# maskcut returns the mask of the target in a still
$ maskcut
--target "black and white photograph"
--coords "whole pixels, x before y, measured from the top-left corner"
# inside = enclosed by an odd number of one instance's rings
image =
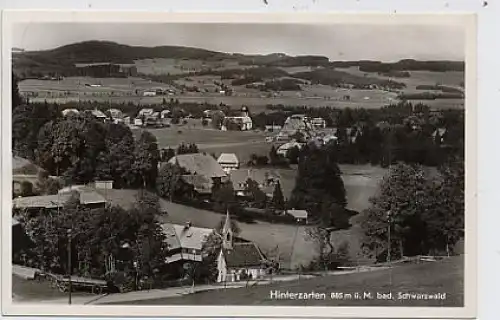
[[[13,180],[3,182],[4,242],[10,255],[3,260],[3,275],[8,275],[10,306],[27,314],[31,308],[47,314],[66,313],[132,315],[128,308],[169,307],[158,314],[184,306],[183,312],[206,306],[235,311],[242,307],[277,307],[288,315],[312,314],[316,307],[333,307],[321,313],[334,318],[347,306],[353,315],[365,310],[405,310],[407,315],[459,315],[474,309],[474,266],[475,208],[471,194],[475,193],[474,144],[474,20],[468,16],[326,15],[305,19],[261,17],[188,19],[170,18],[175,14],[127,20],[132,14],[92,20],[92,14],[53,13],[54,19],[45,18],[4,21],[4,77],[12,84],[5,90],[9,118],[3,118],[2,134],[9,130],[8,170]]]

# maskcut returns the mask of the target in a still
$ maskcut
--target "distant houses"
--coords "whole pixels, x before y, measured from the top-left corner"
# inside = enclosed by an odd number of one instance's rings
[[[238,130],[245,131],[252,130],[253,126],[253,122],[249,114],[249,109],[245,106],[241,108],[240,115],[236,116],[227,116],[224,118],[221,130],[225,131],[230,130]]]
[[[256,182],[258,185],[259,189],[263,191],[268,197],[272,197],[276,184],[280,181],[280,176],[275,172],[271,170],[267,171],[260,170],[244,169],[240,169],[231,171],[229,176],[231,181],[233,185],[233,188],[237,196],[242,197],[248,196],[246,194],[249,179]]]

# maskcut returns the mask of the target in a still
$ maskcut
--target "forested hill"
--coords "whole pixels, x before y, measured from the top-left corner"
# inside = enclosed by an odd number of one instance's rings
[[[324,67],[341,67],[358,66],[362,71],[371,72],[381,72],[405,70],[452,71],[464,71],[464,62],[458,61],[427,61],[403,60],[393,63],[385,63],[377,61],[330,61],[326,56],[311,55],[291,56],[281,53],[277,53],[262,55],[252,55],[246,54],[217,52],[199,48],[176,46],[159,46],[155,47],[131,46],[108,41],[86,41],[71,44],[48,50],[40,51],[31,51],[13,50],[13,69],[17,73],[23,70],[30,70],[37,69],[42,72],[66,74],[73,68],[75,63],[90,63],[101,62],[124,63],[134,63],[134,60],[162,58],[211,61],[234,61],[243,66],[282,67],[307,66]]]

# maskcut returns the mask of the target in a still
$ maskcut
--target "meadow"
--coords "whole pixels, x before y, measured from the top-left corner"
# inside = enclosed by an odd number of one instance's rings
[[[154,299],[131,302],[129,303],[135,305],[247,305],[288,306],[292,307],[303,306],[357,306],[426,307],[464,307],[464,290],[463,286],[464,270],[464,259],[462,255],[437,262],[429,262],[396,266],[390,269],[385,269],[368,272],[328,276],[264,285],[255,286],[248,288],[226,289],[214,290],[171,298]],[[324,300],[310,299],[301,300],[287,299],[271,299],[270,293],[275,290],[294,293],[304,292],[324,293],[328,296]],[[415,299],[409,300],[397,299],[400,293],[445,293],[446,297],[442,300],[421,300]],[[353,295],[357,292],[362,294],[371,292],[372,298],[360,299],[330,299],[330,292],[335,292]],[[377,293],[384,293],[392,292],[394,299],[389,300],[381,299],[375,299]]]
[[[316,256],[315,246],[309,239],[306,233],[307,226],[297,225],[274,224],[258,221],[254,223],[238,223],[242,231],[241,236],[258,244],[263,251],[274,257],[279,257],[285,268],[305,265]],[[375,195],[378,184],[386,170],[378,167],[364,166],[340,165],[348,199],[348,208],[360,211],[367,208],[371,196]],[[195,226],[210,228],[214,228],[224,216],[215,212],[198,209],[170,202],[162,199],[161,206],[168,214],[162,217],[163,222],[183,224],[189,221]],[[361,256],[360,245],[361,232],[355,221],[360,217],[354,216],[351,221],[354,225],[351,229],[338,231],[333,234],[334,243],[339,244],[345,241],[349,244],[350,255],[354,263],[367,263],[372,262]],[[137,190],[107,190],[103,195],[113,204],[127,207],[132,205],[136,198]],[[295,183],[296,170],[279,170],[285,195],[290,195]]]

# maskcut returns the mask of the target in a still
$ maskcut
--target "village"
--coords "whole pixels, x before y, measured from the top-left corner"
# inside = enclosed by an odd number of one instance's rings
[[[216,67],[205,61],[200,68],[196,59],[141,59],[128,63],[99,62],[81,63],[65,57],[63,70],[26,68],[23,61],[29,54],[16,51],[13,78],[12,231],[13,301],[82,304],[174,303],[176,298],[192,300],[200,292],[213,291],[216,296],[279,284],[313,286],[334,276],[370,277],[374,274],[431,263],[460,270],[463,247],[463,162],[464,148],[463,71],[455,65],[444,71],[427,71],[428,65],[415,61],[415,70],[400,72],[396,78],[372,71],[359,76],[362,65],[339,70],[327,60],[318,65],[314,57],[281,57],[287,61],[299,60],[302,65],[276,68],[268,63],[247,68],[238,56],[225,54]],[[435,78],[451,79],[450,83],[426,85]],[[430,90],[431,99],[425,93],[414,90]],[[455,206],[441,206],[443,200]],[[156,71],[161,66],[170,72]]]

